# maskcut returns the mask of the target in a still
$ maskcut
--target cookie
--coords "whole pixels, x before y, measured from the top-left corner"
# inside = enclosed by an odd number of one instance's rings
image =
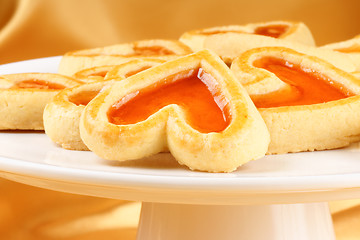
[[[247,90],[263,118],[269,130],[271,138],[268,153],[273,154],[331,149],[346,146],[353,142],[360,140],[360,83],[356,77],[335,67],[326,61],[285,48],[277,47],[268,47],[249,50],[234,60],[231,68],[237,78]]]
[[[180,164],[185,165],[193,170],[213,172],[231,172],[250,160],[261,158],[267,150],[269,139],[269,133],[263,120],[245,90],[224,63],[214,54],[205,50],[157,66],[117,82],[97,96],[86,106],[80,120],[80,130],[81,138],[91,151],[104,159],[122,161],[138,159],[164,151],[169,151]]]
[[[57,74],[43,73],[23,73],[17,74],[0,75],[0,130],[43,130],[43,111],[45,106],[57,93],[63,89],[81,84],[81,82],[69,77]]]

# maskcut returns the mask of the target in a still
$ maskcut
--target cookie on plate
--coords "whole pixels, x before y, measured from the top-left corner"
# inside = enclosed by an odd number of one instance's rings
[[[261,35],[237,32],[235,31],[226,31],[218,33],[214,32],[214,34],[202,35],[201,34],[204,30],[200,30],[201,39],[201,44],[198,44],[200,49],[209,49],[213,51],[222,58],[224,62],[230,66],[232,61],[241,54],[248,50],[255,48],[272,46],[273,47],[286,47],[305,54],[318,57],[331,63],[344,71],[351,72],[356,70],[354,63],[346,54],[334,51],[332,49],[320,48],[311,45],[307,45],[300,42],[296,42],[294,37],[290,40],[285,37],[283,38],[277,38]],[[184,35],[179,39],[184,42]],[[194,36],[197,36],[195,30]]]
[[[247,90],[262,116],[269,130],[271,138],[268,153],[272,154],[331,149],[346,146],[353,142],[360,140],[360,81],[353,75],[339,69],[327,62],[318,58],[299,53],[291,49],[278,47],[268,47],[249,50],[234,60],[231,68],[237,78]]]
[[[18,74],[9,74],[0,76],[0,130],[43,130],[43,111],[45,106],[57,93],[63,89],[81,84],[81,82],[69,77],[57,74],[43,73],[22,73]]]
[[[191,169],[212,172],[230,172],[247,162],[264,156],[269,142],[269,133],[263,120],[245,90],[224,63],[216,55],[204,50],[157,66],[117,82],[97,96],[85,107],[80,122],[80,131],[81,137],[90,150],[104,159],[121,161],[138,159],[164,151],[169,151],[181,165],[185,165]]]
[[[259,40],[263,39],[265,42],[268,37],[279,39],[282,39],[296,42],[301,43],[306,45],[315,46],[315,42],[310,30],[305,24],[300,22],[282,21],[270,21],[268,22],[256,23],[252,23],[244,25],[235,25],[221,26],[196,30],[186,32],[181,36],[179,40],[189,46],[193,51],[197,51],[201,50],[205,48],[205,43],[207,38],[214,35],[218,35],[226,39],[226,33],[241,34],[248,34],[257,35]],[[221,42],[218,44],[222,44]]]

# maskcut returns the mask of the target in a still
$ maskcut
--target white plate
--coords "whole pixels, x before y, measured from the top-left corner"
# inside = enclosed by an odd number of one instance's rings
[[[233,173],[208,173],[191,171],[184,167],[179,166],[170,154],[162,153],[146,159],[119,163],[101,159],[90,152],[71,151],[62,149],[53,144],[43,132],[12,132],[2,131],[0,135],[0,176],[23,183],[61,191],[105,197],[156,202],[214,204],[285,203],[321,201],[360,197],[360,150],[357,143],[347,149],[268,156],[246,164]],[[0,74],[22,72],[56,72],[60,57],[52,57],[7,64],[0,66]]]

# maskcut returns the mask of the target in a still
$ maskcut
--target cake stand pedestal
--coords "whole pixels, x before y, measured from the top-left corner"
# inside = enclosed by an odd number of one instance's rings
[[[286,204],[266,205],[196,205],[176,204],[154,203],[143,203],[137,238],[139,240],[202,240],[241,240],[239,239],[251,240],[335,240],[330,213],[327,203]]]

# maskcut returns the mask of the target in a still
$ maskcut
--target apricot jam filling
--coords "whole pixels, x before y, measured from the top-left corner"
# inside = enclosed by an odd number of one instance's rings
[[[285,60],[273,57],[264,57],[253,62],[253,66],[265,69],[273,73],[281,80],[289,85],[289,88],[288,88],[267,94],[250,96],[258,109],[259,108],[265,108],[287,106],[304,105],[308,105],[327,102],[345,98],[356,95],[352,93],[345,87],[339,83],[337,83],[323,74],[317,73],[310,69],[305,68],[296,64],[291,63]]]
[[[16,88],[14,89],[21,88],[28,88],[45,89],[49,89],[53,90],[64,89],[65,87],[64,85],[47,81],[43,80],[35,79],[27,79],[29,80],[25,80],[17,82],[16,82],[12,88]]]
[[[238,30],[214,30],[210,31],[203,31],[199,34],[204,35],[212,35],[216,34],[231,33],[249,33],[249,32]]]
[[[278,24],[276,25],[270,25],[259,27],[258,27],[252,32],[248,32],[237,30],[219,30],[209,31],[205,31],[200,34],[204,35],[209,35],[225,33],[249,33],[253,34],[266,36],[276,38],[280,37],[283,34],[288,30],[289,26],[287,25]]]
[[[101,90],[95,91],[97,90],[89,90],[87,91],[81,91],[75,94],[71,95],[70,95],[68,100],[73,103],[77,105],[82,105],[86,106],[92,99],[96,97],[96,96],[100,91]]]
[[[150,116],[169,104],[175,104],[179,106],[185,111],[186,121],[195,129],[203,133],[216,132],[222,132],[229,124],[230,120],[230,116],[228,108],[228,104],[217,87],[214,79],[210,74],[206,72],[201,68],[192,70],[171,76],[166,79],[160,84],[156,84],[126,96],[113,104],[107,113],[110,122],[117,125],[121,125],[134,124],[145,120]]]
[[[129,55],[134,56],[149,56],[166,55],[171,55],[175,54],[174,52],[164,47],[160,46],[145,46],[141,47],[137,46],[134,46],[133,51],[134,49],[134,53]]]
[[[288,31],[289,26],[287,25],[281,24],[278,24],[274,25],[270,25],[259,27],[258,27],[254,30],[254,34],[260,35],[267,36],[271,37],[276,38],[280,37],[281,35]]]
[[[98,72],[94,72],[88,75],[89,76],[94,76],[105,77],[108,72],[109,71],[100,71]]]
[[[348,47],[336,49],[335,50],[339,52],[346,53],[360,53],[360,44],[354,44]]]

